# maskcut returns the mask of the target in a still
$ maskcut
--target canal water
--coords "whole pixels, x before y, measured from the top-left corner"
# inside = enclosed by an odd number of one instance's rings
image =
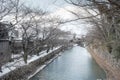
[[[105,72],[103,71],[91,56],[87,51],[86,49],[78,46],[76,46],[71,49],[67,50],[64,52],[63,52],[61,56],[56,59],[45,68],[29,80],[102,80],[106,78]]]

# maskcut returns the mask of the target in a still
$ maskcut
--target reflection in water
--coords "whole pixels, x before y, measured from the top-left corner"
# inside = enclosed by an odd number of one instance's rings
[[[50,64],[47,67],[37,74],[32,78],[29,80],[95,80],[99,79],[100,80],[105,79],[105,73],[92,58],[88,52],[87,53],[86,49],[76,46],[77,47],[74,47],[71,49],[64,52],[63,52],[62,56],[59,57]]]

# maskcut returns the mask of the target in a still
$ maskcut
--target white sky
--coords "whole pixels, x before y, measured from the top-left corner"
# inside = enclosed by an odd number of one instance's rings
[[[51,12],[50,15],[54,16],[58,16],[63,19],[71,19],[75,18],[75,16],[69,12],[64,9],[72,10],[75,11],[73,10],[77,11],[82,14],[86,14],[85,13],[83,9],[79,9],[79,10],[75,7],[72,5],[68,4],[63,0],[21,0],[27,3],[25,4],[31,7],[34,7],[42,9],[42,10]],[[89,25],[84,23],[83,25],[83,20],[82,20],[78,22],[80,23],[76,25],[72,25],[74,24],[74,22],[70,23],[68,23],[62,26],[61,29],[66,31],[70,31],[79,35],[83,35],[86,34],[87,30],[86,26],[87,28]]]

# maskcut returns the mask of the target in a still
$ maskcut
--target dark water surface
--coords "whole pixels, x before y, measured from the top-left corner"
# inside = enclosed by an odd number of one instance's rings
[[[88,52],[87,53],[86,49],[81,47],[76,46],[71,49],[67,50],[66,51],[62,53],[63,54],[51,63],[48,66],[38,73],[32,78],[29,80],[102,80],[106,78],[105,72],[104,72],[92,58]]]

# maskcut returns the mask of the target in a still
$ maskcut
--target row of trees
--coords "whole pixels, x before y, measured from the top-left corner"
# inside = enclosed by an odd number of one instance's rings
[[[8,23],[2,25],[7,26],[5,30],[7,30],[8,33],[9,31],[8,38],[10,39],[11,43],[10,47],[12,54],[15,54],[15,42],[17,38],[16,35],[20,37],[22,48],[23,54],[23,58],[26,64],[27,62],[28,55],[32,55],[34,54],[39,55],[39,51],[40,52],[43,50],[47,50],[48,53],[49,51],[49,50],[54,48],[55,47],[63,45],[67,45],[68,44],[68,40],[66,39],[70,36],[67,36],[71,33],[69,32],[65,32],[59,29],[59,28],[61,21],[59,18],[55,17],[50,17],[47,12],[45,12],[39,9],[33,9],[26,6],[19,0],[0,0],[0,22],[3,23]],[[0,27],[0,35],[4,35],[2,34],[6,32],[2,29],[4,27]],[[2,66],[4,61],[1,60],[0,63],[0,67]],[[16,33],[19,32],[20,34]],[[1,39],[3,38],[1,37],[0,37]],[[1,24],[0,26],[2,26]]]

